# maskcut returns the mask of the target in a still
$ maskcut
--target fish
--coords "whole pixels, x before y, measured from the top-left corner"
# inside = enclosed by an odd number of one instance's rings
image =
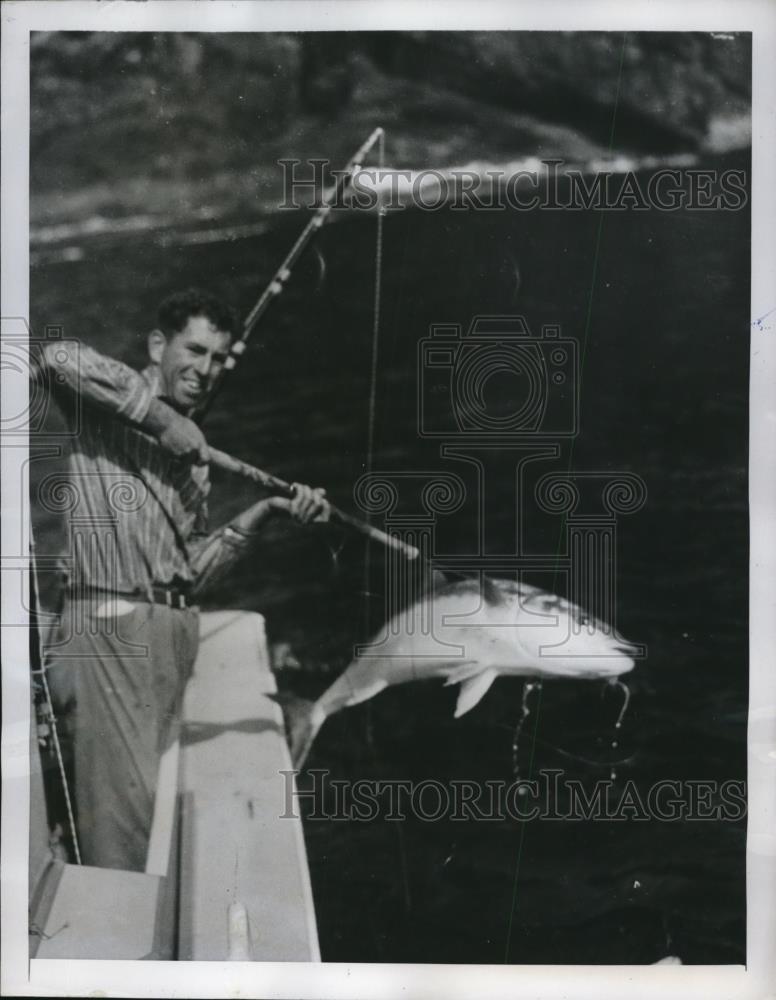
[[[638,648],[620,637],[606,623],[587,614],[581,607],[535,586],[513,580],[485,577],[459,579],[428,591],[417,602],[388,620],[382,634],[365,646],[326,691],[303,712],[298,712],[290,725],[290,747],[293,766],[301,769],[319,730],[329,716],[373,698],[388,687],[425,679],[441,678],[445,685],[460,685],[454,716],[458,719],[476,706],[498,676],[520,676],[528,678],[576,678],[614,680],[633,669]]]

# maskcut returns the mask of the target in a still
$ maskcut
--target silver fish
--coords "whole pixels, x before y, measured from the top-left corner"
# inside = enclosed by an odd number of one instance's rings
[[[482,581],[469,579],[451,583],[429,593],[411,607],[388,621],[383,634],[366,647],[303,716],[296,717],[291,726],[291,750],[294,767],[301,767],[324,720],[342,709],[368,700],[389,686],[430,678],[442,678],[446,685],[461,685],[454,715],[456,719],[475,707],[499,675],[544,678],[613,679],[633,669],[636,648],[618,636],[605,623],[590,616],[575,604],[535,587],[509,580],[486,578]]]

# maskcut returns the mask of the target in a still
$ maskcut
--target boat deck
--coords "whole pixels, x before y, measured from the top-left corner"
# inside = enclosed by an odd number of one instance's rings
[[[259,615],[243,612],[213,612],[202,616],[201,652],[186,694],[181,755],[181,890],[179,952],[180,959],[215,959],[227,956],[257,960],[320,960],[301,820],[284,817],[287,779],[280,773],[291,769],[281,710],[268,696],[277,692],[267,653],[263,619]],[[227,907],[232,905],[231,920],[227,921]]]
[[[287,777],[281,773],[291,769],[280,708],[269,696],[277,690],[269,664],[262,616],[250,612],[224,611],[202,614],[200,651],[185,697],[181,740],[162,759],[146,873],[126,872],[51,863],[36,917],[41,934],[35,958],[176,958],[186,960],[321,961],[301,821],[281,816],[286,807]]]

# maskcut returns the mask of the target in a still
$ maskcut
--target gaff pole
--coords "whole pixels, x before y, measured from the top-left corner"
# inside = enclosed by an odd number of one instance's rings
[[[211,464],[251,480],[273,494],[291,498],[295,495],[292,485],[275,476],[216,449],[209,447],[210,459]],[[409,560],[415,560],[420,554],[420,550],[396,537],[375,527],[367,522],[330,505],[330,516],[333,521],[343,524],[394,550],[399,551]]]

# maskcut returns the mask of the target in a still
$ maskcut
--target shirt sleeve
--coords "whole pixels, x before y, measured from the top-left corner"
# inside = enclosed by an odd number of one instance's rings
[[[44,384],[75,394],[87,402],[136,424],[140,424],[147,414],[154,395],[152,387],[136,370],[121,362],[101,354],[85,344],[73,341],[44,344],[37,360],[40,367],[45,370]]]
[[[240,558],[250,545],[250,539],[225,525],[208,534],[207,529],[207,506],[204,501],[198,513],[197,520],[188,544],[192,567],[196,576],[192,595],[198,597],[205,591],[222,579],[228,569]]]

